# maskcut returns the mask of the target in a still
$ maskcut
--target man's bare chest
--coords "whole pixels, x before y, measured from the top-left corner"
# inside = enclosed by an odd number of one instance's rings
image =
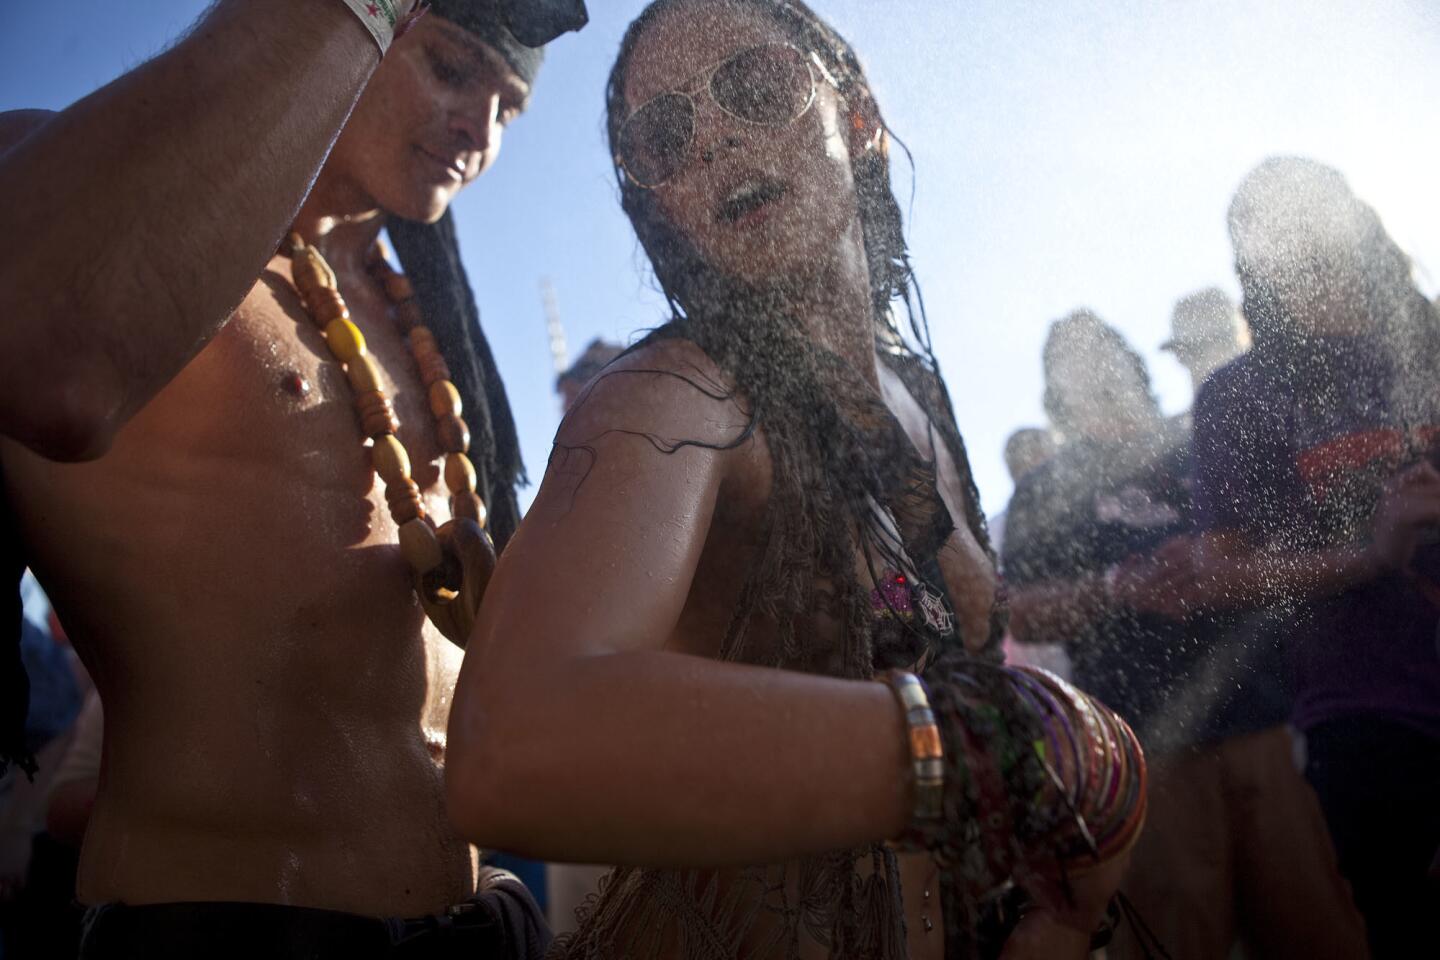
[[[241,459],[252,457],[294,470],[297,482],[342,483],[369,488],[373,475],[355,393],[340,362],[331,354],[320,331],[308,317],[284,269],[272,264],[218,335],[160,398],[172,417],[167,426],[184,435],[186,419],[194,413],[195,442],[219,445],[225,454]],[[354,322],[363,330],[369,354],[377,366],[383,390],[393,404],[399,426],[398,437],[410,456],[413,477],[421,490],[435,492],[439,486],[441,454],[432,416],[414,359],[390,314],[390,307],[375,290],[346,291]]]

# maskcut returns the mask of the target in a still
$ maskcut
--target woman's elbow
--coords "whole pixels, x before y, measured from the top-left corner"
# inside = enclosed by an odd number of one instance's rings
[[[515,772],[522,765],[515,762],[515,751],[522,748],[518,737],[505,734],[507,707],[501,702],[488,702],[482,705],[474,700],[458,696],[448,731],[445,770],[445,782],[447,809],[452,826],[465,839],[485,847],[514,850],[518,842],[515,813],[523,803]]]

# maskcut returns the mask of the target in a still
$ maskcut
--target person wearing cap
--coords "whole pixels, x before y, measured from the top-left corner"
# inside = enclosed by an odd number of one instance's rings
[[[478,520],[501,547],[519,519],[513,486],[523,476],[512,421],[456,248],[449,202],[496,161],[504,131],[528,104],[542,52],[523,43],[549,31],[517,0],[432,0],[421,17],[413,0],[220,0],[170,49],[61,112],[0,115],[0,228],[11,240],[0,263],[0,421],[5,577],[30,565],[48,591],[101,695],[106,719],[99,787],[82,854],[77,896],[89,909],[81,956],[368,957],[402,944],[409,955],[535,956],[545,948],[544,923],[522,886],[502,874],[477,875],[470,848],[450,827],[443,801],[444,730],[460,652],[425,616],[439,598],[468,604],[471,593],[419,590],[421,560],[452,557],[437,536],[464,507],[470,547],[487,550]],[[27,687],[5,644],[0,649],[0,755],[31,766],[9,722]],[[387,231],[408,282],[383,260],[380,232]],[[542,19],[570,3],[534,1]]]
[[[1193,393],[1197,393],[1211,374],[1247,350],[1251,344],[1248,326],[1230,298],[1220,288],[1210,287],[1189,294],[1177,302],[1172,313],[1172,337],[1160,345],[1160,350],[1171,352],[1190,375]]]

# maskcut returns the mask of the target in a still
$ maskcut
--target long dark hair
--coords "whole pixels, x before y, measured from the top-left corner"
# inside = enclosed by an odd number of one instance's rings
[[[775,295],[714,269],[660,210],[654,193],[633,184],[616,163],[621,204],[632,223],[675,319],[652,336],[683,336],[695,342],[732,378],[734,391],[750,404],[751,428],[762,426],[775,467],[767,526],[769,542],[746,587],[726,644],[726,656],[744,656],[746,624],[758,612],[780,624],[786,663],[804,659],[791,629],[794,619],[813,604],[813,584],[822,576],[834,583],[836,611],[846,625],[845,672],[869,676],[874,653],[865,639],[866,592],[853,573],[857,548],[875,561],[900,546],[918,563],[935,552],[949,531],[948,514],[934,516],[933,471],[928,481],[917,479],[910,447],[877,395],[838,357],[816,347]],[[985,523],[952,407],[933,354],[926,316],[909,257],[900,209],[891,184],[886,130],[877,148],[851,156],[855,195],[868,267],[871,311],[878,350],[926,410],[938,443],[944,443],[964,476],[967,522],[976,540],[989,550]],[[848,106],[874,102],[862,67],[850,44],[800,0],[726,0],[750,6],[778,24],[798,47],[819,57]],[[606,88],[607,130],[614,151],[628,110],[623,84],[638,40],[658,17],[692,0],[655,0],[633,21],[625,35]],[[895,544],[868,525],[871,503],[882,503],[894,512],[904,543]],[[894,320],[897,303],[908,317],[908,337]]]

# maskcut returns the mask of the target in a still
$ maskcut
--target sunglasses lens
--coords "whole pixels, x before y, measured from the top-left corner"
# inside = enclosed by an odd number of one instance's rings
[[[739,54],[719,67],[711,78],[711,95],[719,106],[740,119],[753,123],[772,124],[786,123],[799,117],[809,106],[814,94],[812,76],[803,54],[794,47],[772,44],[753,48]]]
[[[654,186],[668,179],[680,168],[694,132],[694,109],[688,97],[680,94],[665,94],[649,102],[626,121],[620,133],[618,153],[626,171],[637,183],[646,186]]]

